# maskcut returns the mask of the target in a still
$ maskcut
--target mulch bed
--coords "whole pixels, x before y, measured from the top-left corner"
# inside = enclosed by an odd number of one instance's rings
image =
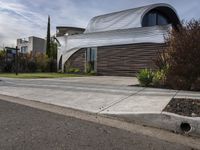
[[[195,117],[200,117],[200,99],[194,99],[178,98],[173,98],[165,108],[163,111],[173,113],[184,116]]]

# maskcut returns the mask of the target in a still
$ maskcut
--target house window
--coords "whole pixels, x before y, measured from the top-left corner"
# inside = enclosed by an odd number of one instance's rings
[[[85,65],[87,65],[86,67],[87,71],[86,69],[87,72],[96,71],[96,67],[97,55],[97,48],[87,48],[86,53],[86,60],[87,64]]]
[[[27,53],[28,51],[28,47],[26,46],[22,46],[21,49],[21,53]]]
[[[154,11],[151,11],[145,15],[142,22],[142,26],[145,27],[159,25],[165,25],[170,24],[170,22],[168,18],[163,14],[160,12],[156,10],[152,10]]]

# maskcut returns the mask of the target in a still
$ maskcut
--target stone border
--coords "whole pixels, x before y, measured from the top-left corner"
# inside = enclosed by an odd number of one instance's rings
[[[118,114],[100,113],[104,116],[111,116],[116,118],[120,118],[121,120],[146,126],[155,127],[161,129],[167,130],[171,132],[177,133],[189,136],[197,137],[200,138],[200,117],[190,117],[182,116],[171,113],[166,112],[156,113],[154,112],[144,113],[140,112],[142,113],[132,114]],[[183,131],[180,127],[182,123],[187,123],[191,126],[191,130],[188,132]]]

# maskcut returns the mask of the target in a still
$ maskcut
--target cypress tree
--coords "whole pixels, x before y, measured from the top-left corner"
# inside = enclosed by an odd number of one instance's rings
[[[49,57],[51,57],[51,41],[50,28],[50,16],[48,16],[48,20],[47,29],[47,33],[46,46],[46,55]]]

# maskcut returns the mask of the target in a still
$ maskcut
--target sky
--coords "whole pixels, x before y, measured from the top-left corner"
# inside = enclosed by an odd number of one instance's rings
[[[51,18],[51,34],[55,34],[56,30],[56,26],[73,26],[86,28],[87,25],[90,19],[95,16],[108,13],[137,7],[157,3],[167,3],[172,5],[176,9],[181,20],[199,19],[200,9],[199,10],[200,0],[0,0],[0,47],[7,46],[16,46],[16,38],[25,38],[29,36],[36,36],[40,37],[45,38],[46,34],[47,22],[48,14]]]

